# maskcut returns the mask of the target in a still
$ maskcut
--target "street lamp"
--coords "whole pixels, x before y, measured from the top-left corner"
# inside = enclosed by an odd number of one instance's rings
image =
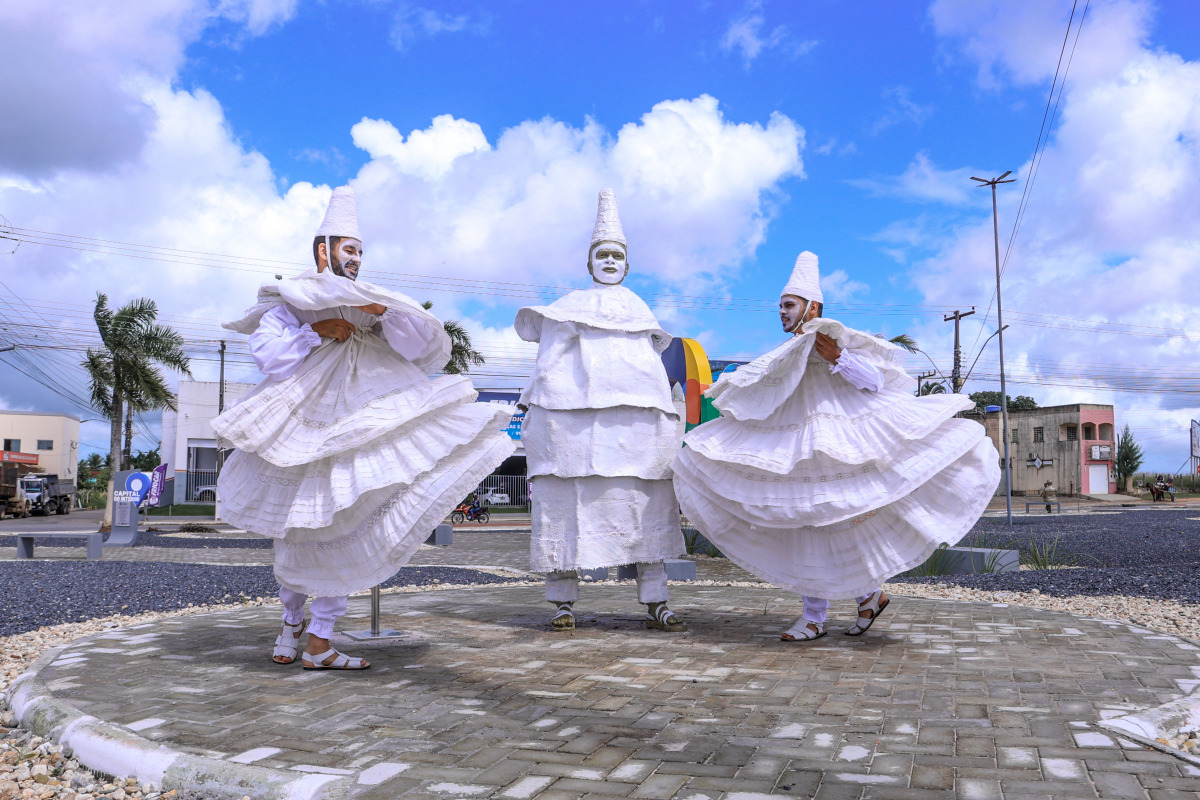
[[[982,353],[986,347],[987,343],[1001,333],[1001,331],[1009,326],[1005,324],[1004,328],[995,331],[986,339],[968,371],[966,376],[962,378],[962,384],[964,385],[969,378]]]
[[[1003,331],[1005,327],[1002,320],[1001,285],[1001,270],[1000,266],[996,188],[998,184],[1015,182],[1015,179],[1004,180],[1011,173],[1011,169],[995,179],[987,180],[971,176],[971,180],[977,181],[978,186],[989,186],[991,189],[993,213],[997,316],[1001,392],[1002,434],[1004,446],[1004,469],[1006,489],[1006,505],[1008,526],[1012,526],[1012,482],[1009,449],[1009,432],[1006,385],[1004,362]]]

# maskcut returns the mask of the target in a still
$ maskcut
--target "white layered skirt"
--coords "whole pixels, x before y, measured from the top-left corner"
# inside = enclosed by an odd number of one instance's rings
[[[525,419],[522,435],[532,482],[531,570],[541,572],[561,571],[660,561],[678,556],[684,549],[678,508],[670,475],[670,462],[677,444],[674,417],[658,409],[623,406],[590,410],[553,410],[532,405]]]
[[[736,413],[708,422],[689,433],[673,467],[676,495],[687,519],[731,560],[766,581],[800,594],[848,600],[866,594],[885,580],[926,560],[940,543],[954,544],[972,528],[994,493],[1000,477],[999,456],[979,423],[953,417],[973,404],[961,395],[936,395],[918,398],[889,386],[877,393],[855,389],[814,355],[798,365],[803,378],[783,401],[769,397],[780,382],[765,378],[764,407],[754,408],[745,389]]]
[[[221,440],[237,448],[219,475],[223,517],[230,523],[275,539],[275,574],[282,586],[311,595],[338,596],[367,589],[394,575],[456,504],[513,452],[514,444],[504,431],[512,414],[498,405],[475,403],[476,394],[465,376],[445,376],[431,380],[377,337],[368,335],[324,344],[312,352],[298,372],[284,381],[266,380],[251,395],[212,422]]]

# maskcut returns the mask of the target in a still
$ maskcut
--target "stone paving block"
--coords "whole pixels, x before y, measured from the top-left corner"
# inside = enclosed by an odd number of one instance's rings
[[[241,753],[265,746],[280,750],[257,764],[284,768],[301,764],[361,770],[383,761],[411,764],[407,771],[379,785],[356,787],[347,798],[382,797],[386,786],[407,798],[456,796],[434,786],[477,786],[495,797],[514,787],[537,787],[536,800],[563,796],[714,797],[742,792],[796,796],[918,798],[998,784],[1006,800],[1027,796],[1113,796],[1133,779],[1154,793],[1200,790],[1200,779],[1158,751],[1101,747],[1068,722],[1092,723],[1115,704],[1160,703],[1177,694],[1197,656],[1166,639],[1150,639],[1125,628],[1038,610],[904,599],[893,613],[858,641],[834,636],[801,650],[777,642],[778,627],[799,615],[798,600],[774,589],[691,585],[673,589],[673,604],[685,610],[693,630],[682,636],[647,635],[628,587],[585,586],[586,624],[568,636],[547,632],[539,590],[522,586],[384,595],[383,617],[417,637],[417,643],[374,644],[366,650],[376,667],[354,676],[280,671],[265,658],[277,627],[277,610],[256,608],[145,626],[158,650],[130,656],[122,637],[105,632],[116,653],[88,653],[87,671],[66,665],[46,667],[44,681],[59,681],[63,699],[90,713],[130,722],[153,718],[165,721],[144,731],[160,743],[194,752]],[[215,666],[163,657],[200,652],[220,622],[233,661]],[[667,782],[661,794],[645,793],[659,781]],[[99,636],[77,649],[102,647]],[[1068,626],[1087,635],[1062,635]],[[355,597],[352,612],[366,609]]]
[[[953,768],[941,766],[923,765],[918,764],[913,766],[910,776],[910,785],[917,788],[945,790],[954,789],[955,775]]]

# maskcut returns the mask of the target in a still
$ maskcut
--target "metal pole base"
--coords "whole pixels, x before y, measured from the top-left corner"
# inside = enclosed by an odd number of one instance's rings
[[[380,629],[380,586],[374,586],[371,591],[371,630],[348,632],[344,635],[356,640],[369,640],[400,637],[404,635],[402,632],[390,629]]]
[[[389,629],[385,629],[377,632],[367,630],[359,631],[345,632],[343,635],[356,640],[370,640],[390,638],[399,638],[406,635],[400,631]]]

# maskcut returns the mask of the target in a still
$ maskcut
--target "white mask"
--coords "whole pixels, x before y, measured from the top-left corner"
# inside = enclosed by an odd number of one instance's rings
[[[629,267],[627,259],[627,251],[625,246],[614,242],[601,242],[594,246],[589,257],[588,268],[595,282],[605,285],[619,285],[627,275]]]

